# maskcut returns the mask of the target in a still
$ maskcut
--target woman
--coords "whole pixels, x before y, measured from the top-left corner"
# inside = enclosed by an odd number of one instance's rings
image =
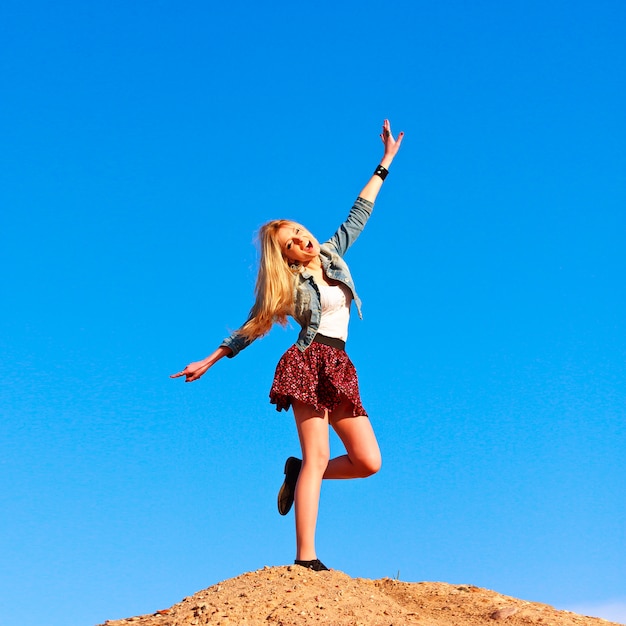
[[[275,322],[285,325],[289,315],[300,324],[301,330],[296,342],[279,361],[270,393],[270,400],[280,412],[292,406],[302,451],[302,461],[290,456],[285,465],[285,479],[278,496],[278,508],[282,515],[287,514],[295,500],[296,536],[297,547],[295,564],[317,571],[329,569],[316,557],[315,532],[322,479],[343,479],[365,477],[377,472],[381,465],[381,456],[376,438],[360,398],[356,370],[345,352],[350,306],[353,299],[360,317],[360,302],[343,255],[359,235],[372,212],[374,202],[403,139],[403,132],[394,140],[389,122],[385,119],[380,137],[384,145],[384,154],[379,166],[359,195],[348,217],[330,240],[322,245],[301,225],[288,220],[273,220],[260,229],[261,256],[255,291],[256,299],[246,323],[228,338],[207,358],[190,364],[171,378],[185,377],[187,383],[197,380],[221,358],[234,356],[256,339],[267,333]],[[333,427],[346,448],[346,454],[330,460],[328,425]]]

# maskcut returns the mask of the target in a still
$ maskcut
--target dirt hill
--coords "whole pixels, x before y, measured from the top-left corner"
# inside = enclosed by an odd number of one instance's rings
[[[252,626],[262,625],[303,626],[312,624],[339,626],[401,626],[417,624],[421,626],[483,626],[503,623],[507,626],[609,626],[614,623],[598,618],[587,617],[566,611],[559,611],[547,605],[525,601],[469,585],[454,585],[432,582],[408,583],[390,579],[373,580],[353,578],[337,570],[315,573],[298,566],[269,567],[224,581],[185,599],[172,607],[152,614],[105,622],[105,626],[201,626],[205,625]]]

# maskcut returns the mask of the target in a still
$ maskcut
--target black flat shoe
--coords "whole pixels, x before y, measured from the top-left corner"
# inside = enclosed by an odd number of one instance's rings
[[[294,562],[295,564],[309,569],[315,571],[330,571],[319,559],[309,561],[295,560]]]
[[[281,515],[286,515],[290,510],[294,501],[295,489],[302,462],[301,460],[294,457],[290,457],[286,460],[284,471],[285,475],[285,479],[279,491],[277,500],[278,510]]]

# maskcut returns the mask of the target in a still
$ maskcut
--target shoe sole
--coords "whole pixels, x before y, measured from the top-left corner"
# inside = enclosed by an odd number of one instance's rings
[[[287,515],[291,509],[294,501],[295,489],[295,485],[293,491],[289,482],[289,467],[292,463],[292,459],[296,461],[295,457],[289,457],[285,463],[284,470],[285,478],[280,488],[277,500],[278,510],[281,515]]]

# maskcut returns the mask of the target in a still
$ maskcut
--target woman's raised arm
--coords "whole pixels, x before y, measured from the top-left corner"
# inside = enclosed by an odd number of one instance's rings
[[[379,167],[384,168],[381,175],[377,173],[373,175],[360,193],[359,196],[371,202],[374,202],[381,188],[386,172],[389,168],[399,149],[404,136],[404,132],[399,133],[396,140],[392,134],[389,120],[385,119],[380,136],[384,146],[384,154]]]

